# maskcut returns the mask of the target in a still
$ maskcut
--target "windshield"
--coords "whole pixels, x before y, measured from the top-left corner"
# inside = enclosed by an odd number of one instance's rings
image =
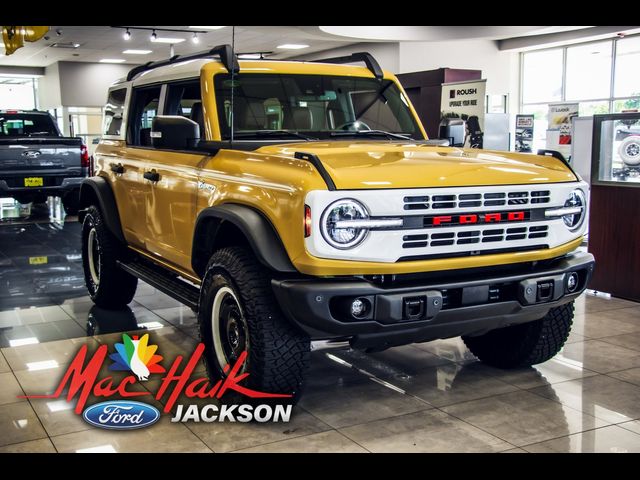
[[[234,138],[263,138],[267,135],[311,139],[341,138],[345,135],[373,134],[384,132],[403,135],[416,139],[424,139],[423,135],[409,108],[407,100],[393,81],[369,78],[313,75],[240,73],[234,76]],[[230,74],[217,74],[214,79],[222,139],[230,139],[231,91],[232,82]]]
[[[0,113],[0,137],[20,137],[43,136],[59,136],[57,128],[52,119],[49,115],[41,114],[17,113]]]

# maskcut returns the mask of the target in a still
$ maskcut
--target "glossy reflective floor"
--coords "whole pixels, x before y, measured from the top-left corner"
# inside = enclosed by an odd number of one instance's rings
[[[0,226],[0,452],[178,452],[293,452],[640,452],[640,305],[623,300],[584,296],[576,303],[576,319],[569,342],[556,358],[534,368],[505,372],[479,364],[458,339],[402,347],[371,355],[347,350],[314,353],[307,391],[288,424],[170,423],[167,416],[151,428],[122,432],[98,430],[85,423],[64,400],[18,399],[17,395],[50,393],[78,348],[85,343],[91,348],[120,339],[116,332],[147,330],[166,359],[179,354],[190,355],[198,338],[193,312],[143,283],[129,309],[113,313],[96,308],[87,297],[83,285],[79,245],[79,227],[74,218],[65,218],[56,202],[50,202],[50,206],[33,207],[30,211],[4,208]],[[150,380],[137,388],[155,389],[158,380]]]

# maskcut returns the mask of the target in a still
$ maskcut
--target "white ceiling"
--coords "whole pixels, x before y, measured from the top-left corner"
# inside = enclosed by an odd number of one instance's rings
[[[49,40],[44,39],[31,43],[25,42],[25,46],[9,56],[0,57],[0,65],[31,66],[47,66],[58,61],[96,62],[104,58],[115,58],[126,59],[128,63],[136,64],[169,57],[170,48],[169,44],[152,43],[150,39],[151,31],[131,30],[131,37],[128,41],[123,38],[124,30],[103,26],[52,26],[48,34]],[[320,33],[309,32],[296,27],[245,27],[237,26],[235,30],[236,52],[276,51],[277,46],[286,43],[302,43],[310,45],[308,49],[293,51],[278,50],[290,56],[294,51],[308,53],[353,43],[352,39],[334,39]],[[158,36],[179,37],[187,40],[174,46],[175,54],[183,54],[195,52],[221,44],[231,43],[231,26],[203,34],[198,34],[199,44],[191,43],[192,33],[157,32]],[[80,47],[76,49],[62,49],[49,47],[54,42],[68,42],[79,43]],[[121,52],[127,49],[153,50],[151,55],[125,55]],[[162,28],[188,29],[188,26],[157,26]],[[60,30],[63,34],[59,37],[55,30]]]
[[[511,37],[578,29],[585,27],[546,27],[542,26],[518,27],[430,27],[426,26],[384,27],[254,26],[236,26],[235,40],[236,52],[274,51],[273,58],[284,58],[311,53],[363,41],[431,41],[464,38],[506,39]],[[170,48],[168,44],[151,43],[150,39],[151,31],[131,30],[131,39],[127,41],[123,37],[124,30],[105,26],[51,26],[47,37],[33,43],[28,43],[10,56],[0,56],[0,65],[29,66],[43,67],[59,61],[96,62],[104,58],[120,58],[131,64],[137,64],[169,57]],[[191,43],[192,33],[157,32],[159,36],[167,36],[185,38],[184,42],[175,45],[175,54],[186,54],[210,48],[218,44],[231,43],[232,27],[227,27],[199,35],[200,44]],[[303,43],[311,46],[303,50],[277,50],[277,46],[284,43]],[[62,49],[49,47],[54,42],[71,42],[81,44],[78,49]],[[121,53],[126,49],[146,49],[154,51],[148,55],[125,55]],[[161,28],[188,29],[188,26],[155,26]],[[61,31],[61,35],[56,34],[57,29]]]

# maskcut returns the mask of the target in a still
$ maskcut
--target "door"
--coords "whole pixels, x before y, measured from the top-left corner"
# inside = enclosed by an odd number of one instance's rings
[[[161,86],[133,88],[128,117],[128,128],[125,147],[121,149],[105,164],[105,168],[111,176],[112,183],[117,202],[124,233],[129,245],[147,250],[146,240],[148,236],[147,215],[148,205],[151,194],[151,183],[144,179],[144,172],[151,169],[149,165],[154,160],[150,134],[153,119],[158,113],[160,102]]]
[[[157,176],[157,181],[146,181],[149,185],[146,206],[146,216],[147,220],[145,244],[148,251],[186,271],[191,271],[191,256],[193,233],[195,219],[198,172],[202,163],[207,159],[208,155],[195,152],[151,149],[146,151],[148,156],[144,166],[147,171],[153,171]],[[166,90],[163,115],[180,115],[191,119],[202,125],[202,109],[199,78],[194,80],[171,83],[166,86]]]

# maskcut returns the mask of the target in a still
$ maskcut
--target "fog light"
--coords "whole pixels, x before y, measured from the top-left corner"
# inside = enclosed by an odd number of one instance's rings
[[[575,272],[571,272],[568,276],[567,281],[566,288],[569,293],[572,293],[577,289],[578,283],[579,278],[577,273]]]
[[[364,298],[356,298],[351,304],[350,311],[351,315],[356,318],[360,318],[365,317],[369,310],[369,301]]]

